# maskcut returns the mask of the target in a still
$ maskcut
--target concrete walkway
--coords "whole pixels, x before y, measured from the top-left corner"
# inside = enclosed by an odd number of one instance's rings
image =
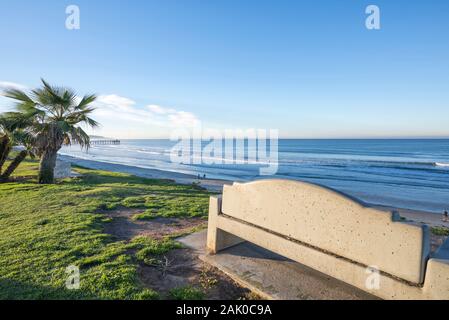
[[[206,230],[178,239],[186,246],[196,250],[201,260],[217,268],[228,275],[241,285],[248,288],[266,299],[299,300],[349,300],[372,299],[376,298],[362,291],[307,267],[249,243],[244,243],[223,251],[216,255],[209,255],[205,254]]]

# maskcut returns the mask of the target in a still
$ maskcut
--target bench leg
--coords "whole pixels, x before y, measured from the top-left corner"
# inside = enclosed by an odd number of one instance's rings
[[[215,254],[224,249],[231,247],[240,243],[244,242],[244,240],[224,231],[217,228],[217,220],[220,213],[221,207],[221,198],[217,197],[210,197],[209,212],[208,229],[207,236],[207,250],[209,254]]]

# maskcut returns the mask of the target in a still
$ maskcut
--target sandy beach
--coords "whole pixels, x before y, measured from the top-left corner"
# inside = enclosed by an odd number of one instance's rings
[[[141,177],[153,179],[166,179],[175,181],[181,184],[192,184],[194,183],[212,192],[221,192],[224,184],[232,184],[232,181],[217,179],[201,178],[199,180],[197,176],[176,172],[166,171],[155,169],[141,168],[133,166],[129,166],[104,162],[87,160],[64,155],[60,155],[57,157],[61,160],[70,162],[75,165],[91,169],[103,170],[115,172],[119,172],[131,174]]]
[[[399,208],[396,208],[384,206],[373,206],[373,207],[389,211],[395,211],[399,213],[401,217],[403,217],[408,220],[423,224],[426,224],[432,227],[449,227],[449,222],[444,222],[441,215],[429,212]]]

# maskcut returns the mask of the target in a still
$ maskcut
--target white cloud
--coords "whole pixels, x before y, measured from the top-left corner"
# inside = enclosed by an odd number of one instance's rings
[[[174,113],[169,115],[168,118],[173,126],[178,127],[193,127],[197,125],[199,125],[199,119],[193,114],[189,112],[182,111],[178,111]]]
[[[119,108],[128,108],[134,105],[135,105],[135,101],[132,100],[128,98],[119,96],[114,94],[110,94],[112,95],[100,95],[97,100],[97,102],[107,105],[115,106]]]
[[[157,135],[163,132],[168,136],[171,129],[183,127],[192,127],[199,124],[199,120],[193,113],[184,111],[179,111],[173,108],[168,108],[157,105],[149,105],[145,107],[139,107],[134,100],[114,94],[107,95],[99,95],[94,105],[96,109],[93,117],[102,124],[100,131],[106,134],[114,136],[114,132],[120,131],[122,135],[145,137]]]
[[[156,114],[162,114],[160,115],[167,114],[175,113],[176,111],[175,109],[165,108],[162,107],[158,105],[148,105],[147,108],[152,112]]]
[[[159,124],[151,112],[140,108],[136,107],[136,102],[128,98],[113,94],[111,95],[100,95],[93,105],[96,108],[95,115],[104,118],[108,118],[101,124],[107,125],[108,120],[118,120],[131,122],[135,122],[143,124],[157,125]]]
[[[156,105],[150,105],[146,107],[155,114],[160,115],[166,115],[171,125],[175,127],[192,127],[198,125],[199,121],[197,117],[192,113],[183,111],[178,111],[174,109],[170,108],[166,108]]]
[[[2,81],[0,81],[0,93],[6,90],[11,89],[24,90],[28,89],[27,86],[20,84],[12,82]]]

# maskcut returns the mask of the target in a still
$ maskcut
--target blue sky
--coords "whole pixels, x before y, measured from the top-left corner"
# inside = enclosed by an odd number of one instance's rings
[[[129,1],[42,1],[0,1],[0,87],[18,86],[35,87],[42,77],[55,84],[71,86],[81,94],[94,92],[100,95],[95,116],[103,124],[96,134],[124,138],[166,138],[175,127],[200,123],[209,128],[256,128],[279,129],[281,137],[317,138],[410,137],[449,136],[449,1],[358,1],[354,0],[336,1],[193,0]],[[78,5],[81,11],[81,30],[65,29],[65,8],[72,3]],[[379,5],[381,12],[381,30],[365,29],[365,8],[370,4]],[[11,102],[0,98],[0,111],[7,110]]]

